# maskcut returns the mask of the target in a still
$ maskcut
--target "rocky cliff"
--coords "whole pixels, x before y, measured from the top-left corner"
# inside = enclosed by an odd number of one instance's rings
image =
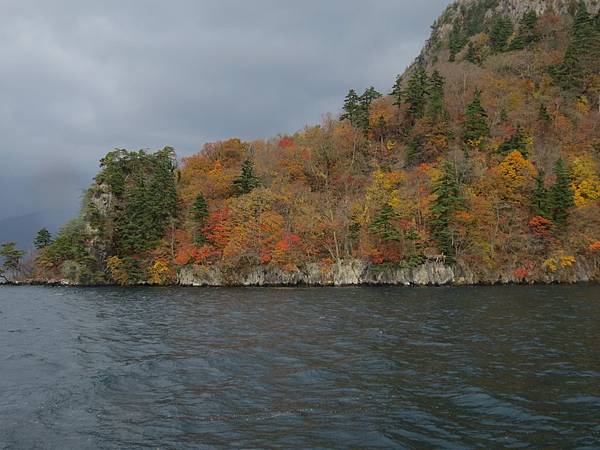
[[[592,259],[579,259],[569,266],[550,270],[537,270],[523,277],[513,269],[493,271],[477,270],[463,263],[449,264],[431,261],[413,268],[404,268],[388,266],[382,267],[374,265],[362,260],[352,259],[328,266],[313,264],[291,271],[287,271],[271,266],[258,266],[239,271],[224,271],[217,267],[206,267],[186,268],[181,270],[178,277],[178,284],[186,286],[234,286],[305,285],[328,286],[363,285],[410,285],[421,286],[532,283],[567,283],[600,281],[600,261]]]

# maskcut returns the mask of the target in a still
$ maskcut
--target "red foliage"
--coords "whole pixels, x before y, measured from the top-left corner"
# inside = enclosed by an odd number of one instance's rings
[[[552,220],[545,218],[541,216],[534,216],[529,222],[529,226],[532,232],[536,237],[544,239],[549,239],[552,237],[552,233],[554,226],[554,224]]]
[[[529,274],[529,270],[525,267],[518,267],[514,272],[515,277],[520,280],[522,280],[526,278]]]
[[[282,138],[281,138],[278,144],[279,149],[280,148],[285,149],[291,148],[295,146],[295,143],[293,139],[289,137],[284,137]]]

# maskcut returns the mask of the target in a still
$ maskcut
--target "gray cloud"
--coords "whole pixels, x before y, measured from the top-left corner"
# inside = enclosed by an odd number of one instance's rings
[[[325,112],[338,112],[348,88],[363,89],[371,84],[383,92],[389,90],[397,73],[402,72],[415,56],[429,33],[429,27],[449,0],[315,0],[296,2],[276,0],[136,1],[40,1],[3,2],[0,20],[0,206],[0,218],[45,209],[76,207],[78,197],[96,171],[98,158],[114,147],[137,149],[173,145],[181,156],[196,152],[204,142],[234,136],[249,139],[296,131],[307,124],[317,123]]]

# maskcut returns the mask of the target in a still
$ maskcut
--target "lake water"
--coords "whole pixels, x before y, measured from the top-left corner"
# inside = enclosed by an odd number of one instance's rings
[[[0,449],[193,448],[238,447],[267,448],[525,448],[600,448],[600,286],[582,286],[431,288],[249,288],[241,289],[0,287]]]

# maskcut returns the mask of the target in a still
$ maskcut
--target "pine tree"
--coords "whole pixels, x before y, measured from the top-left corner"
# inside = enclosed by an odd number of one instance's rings
[[[355,90],[351,88],[345,99],[343,109],[344,113],[340,116],[340,120],[348,120],[353,124],[351,125],[357,126],[357,121],[360,111],[360,99]]]
[[[586,83],[588,78],[597,74],[597,68],[600,61],[600,22],[598,17],[595,18],[590,15],[584,2],[580,1],[577,8],[574,19],[571,42],[568,47],[562,64],[551,68],[550,72],[556,82],[562,89],[576,93],[584,93],[586,89]]]
[[[3,260],[3,263],[0,267],[0,277],[9,282],[9,277],[13,277],[19,273],[21,268],[21,258],[24,256],[25,252],[17,249],[15,242],[5,242],[0,247],[0,256]]]
[[[195,243],[198,245],[204,244],[206,242],[206,238],[202,230],[209,213],[208,209],[208,205],[205,198],[202,193],[199,193],[196,198],[192,207],[192,220],[196,223],[196,227],[194,239]]]
[[[52,243],[52,238],[51,233],[45,228],[41,228],[38,232],[34,240],[34,247],[38,250],[40,250],[46,247]]]
[[[476,49],[473,43],[469,42],[467,51],[465,56],[465,60],[473,64],[477,65],[481,65],[482,61],[482,59],[481,55]]]
[[[568,170],[565,166],[562,158],[559,158],[554,167],[553,171],[556,178],[555,184],[551,188],[549,194],[549,208],[552,213],[552,218],[555,223],[560,226],[566,225],[569,214],[569,209],[574,206],[574,202],[573,193],[570,186],[571,184],[571,177]]]
[[[449,38],[449,48],[450,52],[449,61],[454,62],[457,56],[467,43],[468,39],[465,35],[462,28],[460,24],[455,23],[451,31]]]
[[[465,143],[478,140],[489,137],[490,131],[487,121],[487,114],[481,103],[481,91],[477,90],[473,100],[468,106],[465,115],[465,120],[463,123],[463,138]]]
[[[541,216],[549,219],[551,215],[549,211],[548,204],[548,192],[544,184],[545,174],[541,169],[536,176],[536,185],[532,197],[531,206],[532,212],[534,216]]]
[[[544,104],[540,104],[540,107],[538,113],[538,121],[543,122],[548,122],[552,119],[548,111],[546,106]]]
[[[445,79],[436,69],[432,74],[429,80],[429,99],[427,107],[427,115],[435,122],[439,120],[443,120],[448,116],[444,106],[444,93]]]
[[[378,236],[385,241],[399,241],[401,237],[400,232],[393,226],[392,221],[397,219],[397,215],[389,204],[385,204],[379,211],[373,220],[369,228],[372,233]]]
[[[254,168],[253,163],[250,159],[246,159],[242,164],[240,175],[235,179],[233,183],[236,190],[239,195],[247,194],[260,185],[260,179],[254,175]]]
[[[492,49],[494,53],[499,53],[505,51],[507,47],[508,38],[509,39],[513,32],[513,24],[509,18],[499,17],[494,20],[490,32],[490,42]]]
[[[533,10],[530,10],[525,13],[521,19],[518,33],[509,45],[509,50],[513,51],[517,50],[521,50],[529,46],[539,40],[540,38],[535,29],[538,19],[537,13]]]
[[[454,253],[450,224],[454,213],[463,207],[463,200],[460,193],[460,187],[458,178],[454,167],[447,161],[443,167],[443,174],[434,185],[433,192],[435,199],[431,206],[431,211],[433,218],[431,222],[432,235],[441,251],[447,256],[452,257]]]
[[[425,111],[428,92],[428,76],[424,66],[420,63],[418,63],[410,78],[404,95],[406,102],[409,106],[408,111],[413,121],[422,117]]]
[[[523,156],[527,157],[527,139],[523,131],[522,127],[518,124],[516,131],[510,138],[505,141],[499,146],[498,151],[500,154],[505,155],[515,150],[519,151]]]
[[[401,75],[397,75],[395,83],[390,94],[394,99],[394,105],[398,106],[398,107],[402,105],[403,92],[402,88],[403,78]]]

